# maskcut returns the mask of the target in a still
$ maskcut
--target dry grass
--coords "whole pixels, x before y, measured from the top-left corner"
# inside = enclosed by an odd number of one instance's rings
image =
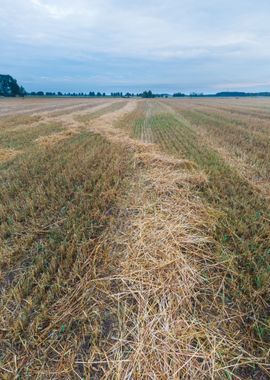
[[[97,106],[105,102],[111,103],[111,99],[97,98],[71,98],[65,98],[67,97],[59,98],[40,97],[38,98],[27,97],[23,99],[1,98],[0,101],[0,114],[7,118],[7,119],[11,119],[15,117],[19,117],[19,119],[30,116],[31,117],[37,117],[37,112],[41,116],[48,113],[61,112],[67,111],[68,113],[70,109],[84,107],[88,107]]]
[[[11,160],[17,156],[20,152],[13,149],[0,149],[0,163],[2,163]]]
[[[112,281],[117,290],[112,297],[118,301],[115,314],[118,318],[118,336],[114,335],[115,343],[96,357],[82,364],[92,370],[95,363],[104,364],[104,373],[100,369],[99,376],[104,379],[117,378],[136,378],[140,379],[155,378],[225,378],[235,376],[249,363],[266,368],[264,357],[257,357],[247,352],[238,331],[244,316],[240,309],[230,307],[225,298],[225,289],[227,285],[227,266],[232,270],[230,257],[221,262],[213,254],[214,245],[210,244],[217,218],[220,214],[203,206],[199,197],[194,196],[195,189],[206,183],[206,175],[194,170],[197,166],[190,161],[177,159],[159,154],[155,145],[151,144],[137,143],[133,141],[133,147],[136,153],[137,164],[141,169],[131,190],[128,208],[127,226],[121,232],[108,238],[109,241],[115,241],[123,250],[119,264],[120,269],[115,277],[99,279],[98,281]],[[117,132],[107,127],[99,130],[113,141],[132,144],[132,139],[124,139],[123,132],[118,132],[120,138],[116,140]]]
[[[52,134],[47,136],[43,136],[36,139],[35,141],[39,144],[46,147],[49,147],[61,141],[69,138],[73,136],[74,136],[74,134],[80,133],[78,129],[72,128],[74,129],[69,129],[62,132]]]
[[[267,278],[260,277],[260,283],[253,287],[253,275],[236,255],[231,253],[231,248],[239,249],[246,263],[254,265],[249,255],[245,256],[245,245],[236,239],[225,246],[219,237],[224,235],[220,222],[226,220],[230,228],[234,227],[231,220],[236,214],[227,213],[228,190],[234,204],[239,206],[242,183],[214,154],[198,144],[197,135],[170,115],[158,102],[130,102],[109,106],[109,110],[79,119],[72,114],[66,116],[57,113],[57,120],[65,130],[55,131],[48,127],[42,132],[47,134],[34,139],[39,142],[28,148],[23,132],[16,141],[16,146],[27,146],[24,156],[4,167],[3,172],[0,215],[3,252],[1,256],[1,375],[3,379],[113,379],[117,380],[140,379],[241,379],[264,380],[269,378],[269,363],[265,335],[268,330],[266,318],[262,318],[260,313],[267,308],[266,290]],[[250,202],[241,210],[245,217],[254,201],[257,208],[257,199],[253,192]],[[217,178],[229,174],[223,185]],[[262,223],[260,218],[256,223],[267,229],[267,222]],[[266,274],[257,262],[259,275]],[[35,127],[29,136],[33,139],[37,132]],[[257,231],[258,240],[262,238],[262,231]],[[45,145],[48,149],[39,149]]]
[[[155,157],[139,154],[136,161],[140,168],[137,180],[133,185],[130,196],[134,201],[129,205],[127,222],[120,234],[118,233],[115,240],[122,249],[122,257],[117,275],[109,280],[118,284],[118,291],[113,295],[118,301],[119,332],[115,342],[101,359],[107,358],[107,368],[102,378],[106,379],[127,378],[145,379],[152,378],[194,378],[209,374],[210,364],[206,347],[202,347],[196,337],[205,336],[205,331],[190,321],[195,317],[193,311],[196,294],[204,282],[200,272],[199,263],[203,258],[202,251],[206,250],[210,240],[206,232],[210,229],[214,219],[190,193],[190,182],[199,184],[202,180],[201,176],[191,175],[182,171],[176,172],[166,160],[157,162]],[[178,160],[175,164],[180,165]]]
[[[116,379],[137,378],[162,378],[198,376],[208,376],[210,371],[220,370],[212,368],[212,361],[217,360],[215,354],[210,355],[211,343],[204,342],[207,332],[211,338],[213,331],[209,329],[206,313],[204,325],[202,319],[194,320],[194,308],[198,298],[204,294],[206,300],[209,287],[200,292],[200,288],[208,283],[205,279],[205,262],[212,264],[209,233],[213,227],[215,216],[213,212],[204,208],[198,198],[192,196],[191,189],[205,181],[202,175],[183,170],[188,162],[168,158],[154,152],[149,155],[149,145],[141,144],[135,159],[137,175],[132,181],[130,190],[122,202],[120,216],[125,222],[119,226],[119,219],[101,235],[96,246],[96,258],[103,252],[103,257],[99,261],[104,261],[104,252],[113,252],[113,256],[105,261],[108,268],[105,278],[100,265],[97,269],[97,273],[93,276],[92,260],[87,260],[80,280],[68,294],[55,305],[51,323],[43,333],[44,338],[59,325],[65,325],[76,319],[81,311],[87,316],[96,315],[96,322],[92,321],[92,328],[96,337],[86,360],[72,357],[70,342],[64,343],[66,357],[62,363],[67,375],[71,370],[70,364],[75,361],[73,369],[78,375],[90,378]],[[215,273],[220,265],[212,265]]]
[[[207,291],[207,298],[212,300],[209,306],[205,297],[199,307],[209,319],[209,311],[218,317],[218,329],[213,328],[217,335],[215,342],[220,335],[227,349],[232,345],[231,338],[238,336],[239,341],[232,344],[235,349],[230,358],[229,350],[224,363],[231,362],[226,371],[217,371],[213,378],[225,377],[253,378],[268,377],[262,374],[256,364],[269,371],[269,345],[267,340],[269,335],[269,320],[267,316],[269,273],[268,269],[267,245],[269,241],[269,219],[267,219],[267,207],[264,202],[248,189],[248,185],[239,178],[234,171],[230,172],[226,164],[213,152],[202,146],[191,125],[174,119],[171,115],[161,113],[154,114],[146,125],[142,122],[144,115],[136,112],[132,122],[134,130],[138,137],[152,135],[151,140],[156,142],[163,150],[177,157],[187,157],[196,162],[193,167],[203,168],[209,175],[208,182],[202,182],[193,188],[191,193],[210,204],[219,215],[215,228],[210,235],[215,239],[216,245],[211,252],[215,252],[214,260],[218,266],[220,262],[226,264],[222,270],[222,264],[219,272],[210,272],[207,278],[212,279],[216,277],[218,286]],[[217,349],[216,367],[218,368],[223,356]],[[141,126],[152,130],[146,133],[141,133]],[[253,365],[248,370],[244,364],[245,360]],[[211,310],[211,305],[218,305],[215,310]],[[200,315],[200,322],[204,321],[204,316]],[[223,351],[223,344],[217,346]],[[239,355],[242,359],[237,363]],[[226,321],[231,321],[228,327]],[[254,217],[255,211],[259,214]],[[160,170],[161,176],[165,174]],[[129,125],[127,130],[132,130]],[[122,128],[126,128],[123,122]]]
[[[12,116],[4,117],[0,118],[0,128],[1,132],[3,129],[10,129],[13,127],[17,127],[19,126],[21,128],[23,126],[39,122],[41,118],[37,115],[23,115],[17,116],[16,115]]]
[[[2,178],[1,207],[0,211],[1,225],[1,293],[1,366],[1,379],[26,378],[72,378],[73,374],[71,368],[74,364],[73,355],[79,357],[85,334],[89,334],[94,340],[94,319],[91,309],[86,311],[86,318],[83,309],[75,310],[72,317],[60,324],[52,323],[58,311],[58,302],[75,289],[85,273],[94,277],[98,272],[109,273],[105,253],[98,250],[98,239],[104,228],[109,228],[110,222],[116,212],[116,202],[128,172],[129,162],[128,152],[123,156],[123,150],[110,144],[98,136],[83,132],[41,151],[38,145],[25,156],[5,169]],[[92,304],[95,293],[91,291],[91,283],[83,289]],[[61,375],[61,364],[66,358],[70,361]],[[65,350],[65,344],[69,345],[70,352]]]
[[[112,112],[120,110],[121,108],[127,104],[127,101],[123,101],[119,100],[115,101],[116,100],[108,102],[107,102],[102,106],[94,109],[93,112],[88,112],[80,113],[76,115],[76,119],[81,122],[86,123],[93,119],[103,116],[104,113],[112,113]]]

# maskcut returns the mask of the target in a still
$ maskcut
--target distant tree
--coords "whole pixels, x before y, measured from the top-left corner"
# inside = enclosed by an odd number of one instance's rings
[[[57,94],[57,96],[63,96],[62,92],[58,91]]]
[[[123,93],[121,92],[112,92],[111,95],[113,97],[123,97]]]
[[[234,91],[232,92],[220,92],[215,94],[215,96],[220,97],[240,97],[257,96],[270,96],[270,93],[268,92],[251,93],[241,92]]]
[[[97,96],[99,97],[103,95],[99,92],[97,92]]]
[[[173,93],[173,97],[185,97],[185,94],[181,93],[182,92],[178,92],[174,94]]]
[[[44,92],[43,91],[39,91],[35,93],[37,94],[35,95],[40,96],[44,96]]]
[[[21,86],[19,86],[17,82],[12,76],[8,75],[1,75],[0,73],[0,96],[14,97],[15,96],[24,96],[27,94],[26,93],[25,89]]]
[[[141,95],[142,98],[154,98],[155,96],[152,92],[151,90],[147,91],[144,91]]]
[[[23,86],[20,86],[20,96],[24,97],[25,95],[26,97],[27,93]]]
[[[190,92],[190,97],[203,97],[204,95],[205,94],[201,93],[192,92],[191,94]]]

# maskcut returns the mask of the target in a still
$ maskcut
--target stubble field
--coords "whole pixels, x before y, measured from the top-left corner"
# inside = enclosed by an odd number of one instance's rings
[[[266,99],[122,99],[27,99],[0,99],[0,290],[0,378],[7,379],[244,379],[266,380],[270,378],[270,137],[270,100]]]

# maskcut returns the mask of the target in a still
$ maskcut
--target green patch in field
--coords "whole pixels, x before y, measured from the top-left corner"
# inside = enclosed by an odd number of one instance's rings
[[[37,126],[33,127],[23,127],[16,130],[0,130],[0,148],[11,149],[16,149],[20,150],[30,147],[34,140],[40,137],[46,136],[54,132],[59,132],[64,129],[61,124],[57,123],[52,123],[50,124],[41,124]]]

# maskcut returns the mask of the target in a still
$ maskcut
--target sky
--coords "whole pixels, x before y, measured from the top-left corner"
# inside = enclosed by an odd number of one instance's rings
[[[43,90],[48,91],[127,91],[137,92],[147,89],[157,92],[195,92],[213,93],[219,91],[270,91],[270,0],[264,0],[70,0],[0,0],[0,74],[11,74],[29,91]]]

